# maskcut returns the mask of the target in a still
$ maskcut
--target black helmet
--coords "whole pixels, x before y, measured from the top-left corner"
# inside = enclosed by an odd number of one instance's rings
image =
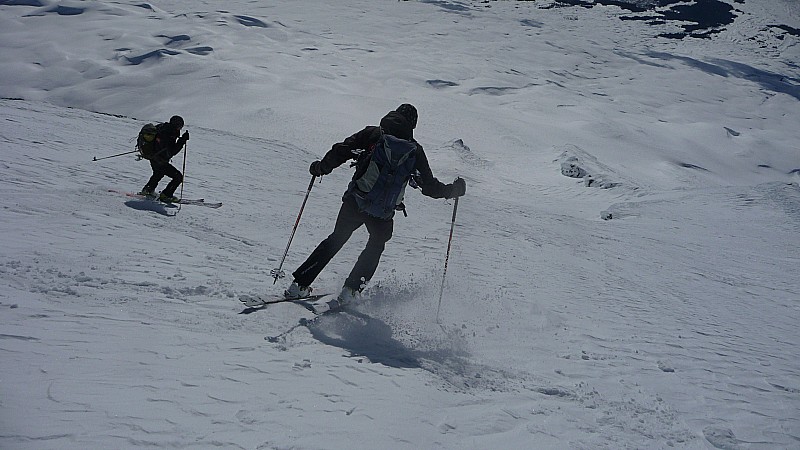
[[[169,123],[175,127],[179,129],[183,128],[184,124],[184,119],[180,116],[176,115],[171,117]]]
[[[410,104],[406,103],[399,106],[395,111],[402,115],[406,119],[407,119],[413,130],[416,126],[418,117],[418,115],[416,108]]]

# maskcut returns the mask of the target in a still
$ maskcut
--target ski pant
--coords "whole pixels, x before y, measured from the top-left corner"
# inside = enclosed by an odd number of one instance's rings
[[[159,183],[164,176],[171,178],[171,180],[162,192],[165,196],[173,196],[175,191],[182,182],[183,180],[183,176],[180,171],[168,162],[164,162],[152,160],[150,162],[153,174],[143,189],[145,191],[155,191]]]
[[[354,231],[365,225],[369,234],[369,238],[355,265],[344,283],[345,287],[362,290],[364,285],[371,279],[376,270],[386,243],[391,239],[393,228],[393,219],[386,220],[373,217],[358,210],[355,200],[351,198],[345,198],[339,212],[333,232],[326,239],[321,242],[302,265],[293,273],[294,281],[301,286],[309,286],[349,239]]]

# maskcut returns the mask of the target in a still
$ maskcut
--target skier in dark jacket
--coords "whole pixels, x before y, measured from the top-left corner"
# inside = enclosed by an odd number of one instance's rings
[[[343,202],[332,233],[320,243],[303,264],[293,273],[294,281],[284,293],[285,298],[301,298],[310,294],[312,283],[324,268],[343,246],[355,230],[365,225],[369,233],[368,242],[346,280],[338,298],[340,305],[354,300],[374,274],[385,246],[392,236],[394,219],[369,215],[360,209],[354,197],[353,188],[353,182],[343,197]],[[357,159],[361,150],[371,150],[384,133],[416,144],[414,181],[421,189],[423,195],[434,198],[453,198],[463,196],[466,190],[466,182],[460,177],[450,184],[444,184],[434,177],[422,146],[413,139],[413,131],[417,122],[417,110],[413,105],[404,104],[382,117],[380,127],[369,126],[333,146],[322,159],[312,163],[309,170],[313,176],[325,176],[350,159]],[[357,169],[354,180],[360,176]]]
[[[184,132],[181,137],[180,132],[184,125],[184,121],[182,117],[175,115],[168,122],[158,125],[155,141],[154,155],[149,158],[153,174],[139,194],[150,196],[155,196],[155,190],[164,175],[172,179],[159,196],[159,200],[171,203],[180,200],[174,196],[174,192],[184,179],[182,173],[170,163],[171,158],[181,151],[189,137],[188,132]]]

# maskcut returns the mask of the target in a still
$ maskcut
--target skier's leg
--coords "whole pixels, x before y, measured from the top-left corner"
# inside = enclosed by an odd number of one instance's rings
[[[179,170],[170,164],[166,164],[163,170],[165,175],[172,179],[166,187],[162,192],[162,194],[168,197],[173,197],[175,190],[179,187],[183,180],[183,176]]]
[[[163,165],[157,163],[153,161],[150,161],[151,166],[153,173],[152,175],[142,190],[142,192],[149,193],[153,193],[157,187],[162,178],[165,176],[165,172],[163,170]]]
[[[384,220],[373,218],[369,218],[365,223],[369,233],[369,239],[366,246],[359,256],[357,261],[350,274],[344,283],[345,287],[361,291],[363,287],[373,276],[376,270],[386,243],[391,239],[393,230],[393,220]]]
[[[294,281],[301,286],[310,286],[319,274],[330,261],[334,257],[347,241],[355,230],[363,224],[362,215],[357,209],[352,199],[346,199],[343,203],[340,209],[333,232],[324,240],[320,243],[303,264],[293,273]]]

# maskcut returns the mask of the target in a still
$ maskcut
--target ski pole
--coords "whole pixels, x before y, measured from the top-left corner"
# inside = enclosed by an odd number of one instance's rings
[[[185,180],[186,163],[188,148],[188,143],[185,142],[183,147],[184,153],[182,169],[181,175],[182,179],[180,186],[180,199],[183,199],[183,195]],[[173,216],[177,215],[177,213],[181,211],[182,204],[179,200],[178,204],[178,208],[176,212]]]
[[[181,187],[180,196],[181,200],[183,197],[183,193],[186,177],[186,164],[188,149],[188,142],[184,142],[184,153],[182,169],[182,174],[183,180],[181,183]]]
[[[271,271],[271,274],[274,279],[273,284],[277,283],[277,279],[285,277],[282,267],[284,263],[294,236],[297,229],[305,206],[314,183],[316,176],[313,175],[308,187],[298,215],[282,258],[278,268]]]
[[[456,197],[454,203],[453,211],[449,236],[446,255],[443,274],[443,278],[439,294],[439,297],[436,315],[436,322],[441,323],[439,320],[439,316],[445,283],[445,278],[448,265],[449,258],[453,234],[454,226],[456,219],[457,210],[458,204],[458,197]]]
[[[102,158],[93,157],[92,161],[96,161],[117,157],[137,152],[140,150],[137,150],[139,149],[131,151],[117,154],[109,156],[101,157]]]

